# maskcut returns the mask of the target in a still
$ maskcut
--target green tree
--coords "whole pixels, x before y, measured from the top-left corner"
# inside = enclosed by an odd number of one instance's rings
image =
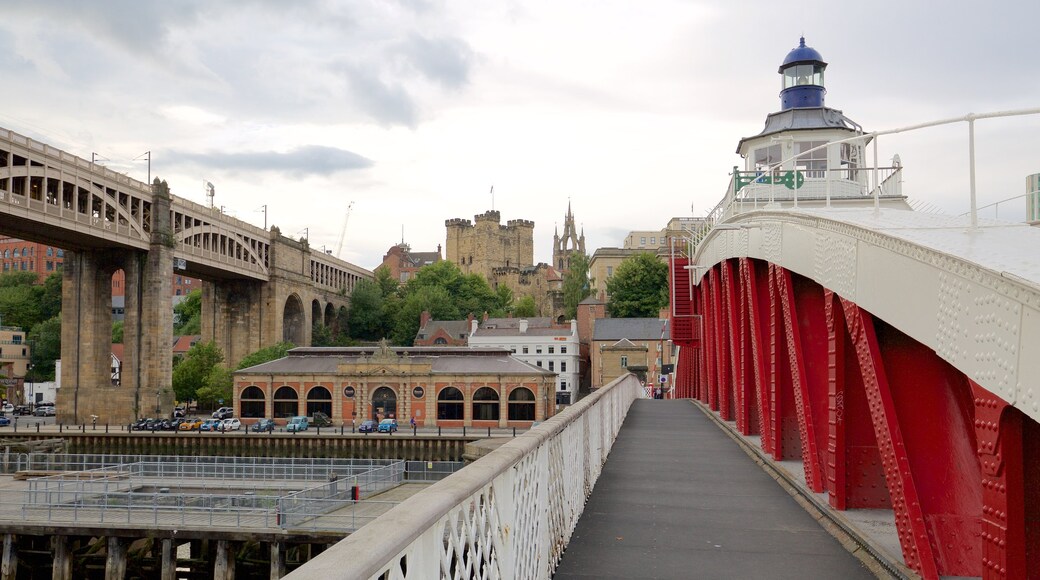
[[[393,278],[389,268],[383,264],[374,270],[375,277],[374,281],[378,286],[383,297],[385,297],[398,292],[400,284],[397,280]],[[357,287],[355,285],[355,293]]]
[[[38,323],[29,330],[28,339],[32,346],[31,359],[33,366],[31,376],[34,381],[49,381],[55,379],[55,361],[61,357],[61,320],[59,314],[45,321]]]
[[[446,288],[439,286],[427,286],[414,289],[402,300],[395,317],[395,323],[391,339],[394,344],[406,346],[411,346],[419,327],[421,314],[424,310],[429,311],[434,319],[451,320],[458,317],[458,309]]]
[[[625,260],[618,266],[613,277],[607,281],[607,292],[609,296],[607,308],[611,316],[617,318],[642,318],[657,317],[661,309],[668,305],[668,266],[651,253],[640,253]]]
[[[513,311],[514,316],[519,318],[528,317],[533,317],[537,316],[537,307],[533,297],[529,296],[523,296],[516,304]]]
[[[192,290],[184,299],[174,306],[174,327],[173,334],[179,336],[201,334],[201,290]]]
[[[173,369],[172,384],[177,400],[182,401],[197,399],[197,391],[208,384],[208,379],[213,369],[224,360],[224,355],[212,340],[208,342],[199,342],[190,349],[186,355]]]
[[[316,347],[333,346],[336,342],[336,338],[333,333],[331,328],[317,321],[312,327],[312,332],[311,345]]]
[[[201,404],[212,407],[218,405],[221,401],[230,402],[233,398],[233,378],[232,371],[220,365],[215,365],[206,378],[206,383],[196,391],[196,397]]]
[[[123,343],[124,337],[124,321],[120,320],[121,321],[114,321],[112,328],[112,344],[119,344]]]
[[[386,325],[383,318],[385,314],[383,306],[385,299],[378,282],[366,280],[361,280],[355,286],[350,299],[350,306],[347,317],[347,324],[350,336],[356,338],[364,340],[377,340],[385,335]]]
[[[285,341],[256,351],[248,355],[241,360],[237,366],[236,370],[247,368],[267,362],[286,357],[289,349],[296,348],[292,342]]]
[[[35,285],[37,280],[37,276],[34,272],[28,271],[21,271],[11,270],[0,274],[0,289],[7,288],[29,286]]]
[[[44,320],[39,299],[39,292],[31,285],[0,285],[0,321],[6,326],[14,326],[24,328],[31,328],[36,324]],[[6,273],[0,280],[2,282],[4,277],[11,275]]]
[[[46,319],[59,315],[61,311],[62,297],[62,274],[59,272],[54,272],[45,279],[39,290],[39,295],[41,315]]]
[[[400,301],[387,296],[384,313],[393,313],[393,327],[390,335],[394,344],[411,345],[418,330],[421,311],[428,310],[433,318],[443,320],[455,320],[472,313],[479,316],[485,311],[494,316],[502,316],[505,312],[500,295],[493,290],[482,276],[475,274],[466,275],[452,262],[442,261],[421,268],[400,290]]]
[[[576,319],[577,305],[592,293],[592,285],[594,280],[589,276],[590,261],[588,256],[582,253],[576,253],[571,256],[570,263],[570,269],[563,275],[563,296],[565,315],[568,319]]]
[[[497,301],[496,310],[501,312],[506,315],[515,308],[514,301],[514,294],[511,288],[501,283],[495,290]]]

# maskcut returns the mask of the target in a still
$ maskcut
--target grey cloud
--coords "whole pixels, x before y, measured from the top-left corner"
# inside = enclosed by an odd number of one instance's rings
[[[427,38],[414,33],[404,44],[404,52],[416,70],[429,79],[451,88],[456,88],[463,85],[468,81],[473,53],[472,49],[465,43],[455,38]]]
[[[401,83],[384,81],[377,71],[367,68],[362,68],[351,65],[342,65],[342,71],[346,77],[350,92],[359,105],[378,121],[388,125],[399,124],[414,127],[417,121],[417,109],[412,97]]]
[[[164,153],[165,161],[172,164],[189,163],[216,169],[284,172],[296,175],[318,175],[325,176],[341,171],[364,169],[373,166],[373,161],[350,151],[322,146],[304,146],[284,153],[271,151],[238,153],[194,153],[175,151]]]

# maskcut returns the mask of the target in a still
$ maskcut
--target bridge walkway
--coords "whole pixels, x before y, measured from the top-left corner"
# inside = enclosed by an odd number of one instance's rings
[[[876,577],[834,538],[728,436],[689,400],[638,399],[634,402],[553,579],[606,578],[872,578]]]

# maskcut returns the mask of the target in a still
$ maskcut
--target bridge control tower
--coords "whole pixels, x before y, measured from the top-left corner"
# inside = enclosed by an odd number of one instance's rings
[[[901,192],[901,168],[897,165],[868,171],[866,148],[872,141],[859,124],[851,120],[840,111],[826,106],[824,76],[827,65],[818,51],[806,45],[804,38],[787,54],[778,70],[782,83],[780,95],[781,110],[767,115],[764,128],[759,134],[741,139],[736,152],[744,158],[744,168],[735,167],[726,202],[735,203],[737,213],[746,209],[746,201],[755,207],[771,203],[778,207],[826,205],[868,205],[874,203],[874,194],[878,193],[880,205],[909,209]]]

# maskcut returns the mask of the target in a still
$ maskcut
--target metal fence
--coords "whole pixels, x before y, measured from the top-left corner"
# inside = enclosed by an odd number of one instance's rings
[[[33,472],[61,472],[27,481],[23,492],[2,492],[0,516],[29,522],[143,525],[161,527],[207,526],[245,528],[295,528],[350,533],[398,503],[363,499],[406,483],[434,481],[462,468],[463,463],[370,460],[155,456],[40,454],[25,454],[12,461]]]

